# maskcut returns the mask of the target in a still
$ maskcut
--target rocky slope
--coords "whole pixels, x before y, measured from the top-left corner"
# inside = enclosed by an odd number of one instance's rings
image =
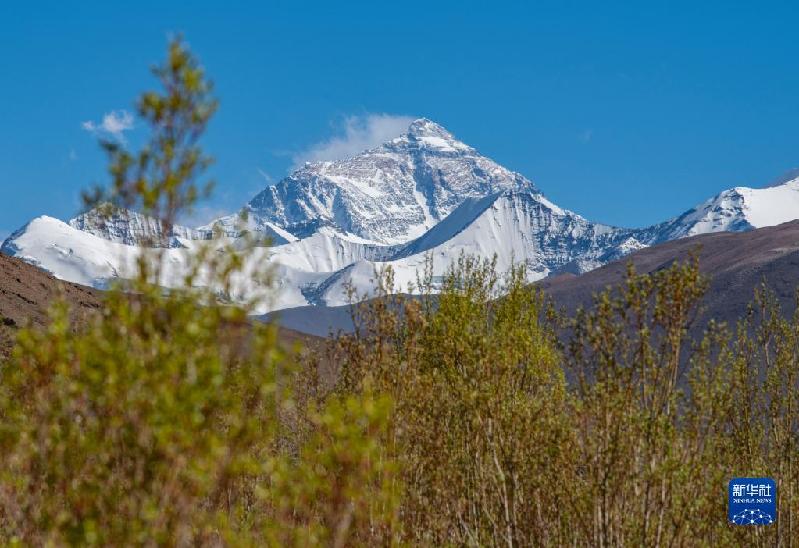
[[[206,230],[196,230],[177,225],[168,228],[157,219],[145,216],[133,211],[120,209],[113,209],[107,206],[88,211],[70,220],[67,224],[76,229],[97,236],[106,240],[131,246],[142,245],[172,247],[183,247],[181,240],[194,240],[210,238],[211,234]]]
[[[701,272],[710,278],[710,284],[702,305],[702,312],[693,325],[694,334],[700,333],[710,319],[727,322],[731,327],[746,314],[748,305],[752,302],[755,289],[764,284],[773,292],[786,313],[790,315],[796,309],[796,292],[799,285],[799,221],[791,221],[783,224],[741,232],[724,232],[705,234],[676,240],[640,250],[621,260],[611,263],[581,276],[562,275],[542,280],[538,285],[561,307],[569,312],[591,304],[594,294],[623,282],[628,262],[632,262],[638,273],[651,273],[667,267],[677,261],[686,261],[692,253],[697,253]]]
[[[322,225],[329,225],[344,233],[375,243],[386,245],[400,244],[420,236],[448,215],[467,198],[479,198],[503,190],[523,191],[538,194],[533,184],[524,177],[497,164],[455,138],[441,126],[427,119],[419,119],[412,123],[405,134],[374,149],[341,161],[309,163],[288,177],[258,194],[246,207],[252,217],[266,220],[301,239]]]
[[[62,281],[37,268],[19,259],[0,254],[0,358],[9,352],[14,334],[18,329],[29,325],[38,326],[46,325],[47,319],[47,312],[50,306],[60,298],[71,305],[73,321],[78,321],[86,315],[100,307],[99,292],[94,289]]]

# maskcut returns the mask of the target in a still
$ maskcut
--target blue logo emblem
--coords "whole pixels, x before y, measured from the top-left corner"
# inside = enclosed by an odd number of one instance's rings
[[[728,484],[728,520],[737,525],[766,525],[774,523],[777,517],[776,505],[777,490],[775,480],[768,478],[734,478]]]

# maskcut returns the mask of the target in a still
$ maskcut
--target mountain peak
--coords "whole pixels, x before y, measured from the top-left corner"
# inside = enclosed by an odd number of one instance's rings
[[[454,140],[454,136],[442,126],[426,118],[420,118],[413,121],[408,128],[408,135],[418,138],[429,137],[436,137],[448,140]]]
[[[532,182],[481,155],[473,148],[457,140],[442,126],[426,118],[419,118],[411,123],[402,135],[375,148],[340,161],[310,164],[255,196],[249,204],[250,212],[299,238],[303,238],[310,223],[325,222],[340,231],[382,245],[403,244],[418,237],[453,211],[466,198],[480,197],[504,190],[534,190]]]
[[[447,130],[442,126],[426,118],[420,118],[413,121],[409,126],[407,132],[396,139],[384,144],[384,148],[409,147],[415,150],[419,149],[429,152],[445,155],[471,153],[476,152],[471,147],[458,140]]]

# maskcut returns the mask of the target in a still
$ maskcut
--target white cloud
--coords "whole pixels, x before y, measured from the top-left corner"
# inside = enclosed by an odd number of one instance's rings
[[[336,129],[336,135],[328,139],[315,144],[305,150],[291,155],[295,169],[307,162],[333,160],[347,158],[397,137],[406,131],[414,117],[388,114],[365,114],[367,115],[345,117],[340,125]]]
[[[92,121],[85,121],[80,125],[83,129],[95,135],[109,136],[120,142],[124,142],[124,132],[133,129],[134,125],[134,119],[132,114],[125,110],[116,110],[105,114],[99,124]]]

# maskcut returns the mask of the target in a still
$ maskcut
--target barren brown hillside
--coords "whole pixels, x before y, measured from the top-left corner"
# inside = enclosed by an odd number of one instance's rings
[[[84,317],[101,306],[102,293],[95,289],[59,280],[47,273],[19,259],[0,254],[0,356],[7,354],[11,348],[14,331],[27,325],[44,325],[47,320],[47,312],[51,304],[61,296],[70,304],[73,311],[73,321],[78,322]],[[280,339],[287,347],[291,347],[296,341],[306,345],[319,344],[319,338],[291,330],[280,328]]]

